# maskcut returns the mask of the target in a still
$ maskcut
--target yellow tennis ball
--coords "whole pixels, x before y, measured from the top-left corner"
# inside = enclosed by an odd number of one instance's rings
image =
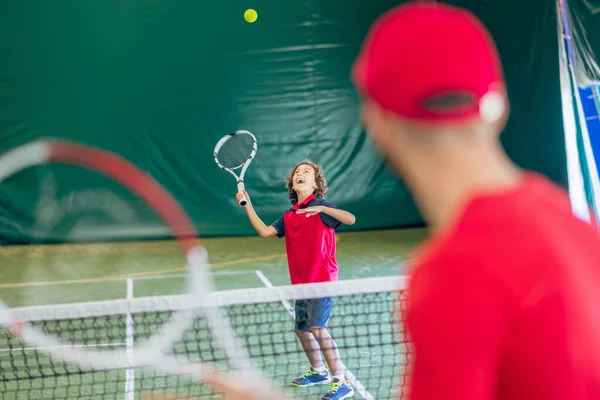
[[[245,11],[244,16],[245,20],[250,23],[252,23],[256,21],[258,16],[256,11],[253,9],[249,9]]]

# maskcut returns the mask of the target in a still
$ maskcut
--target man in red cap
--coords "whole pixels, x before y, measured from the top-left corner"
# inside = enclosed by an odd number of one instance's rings
[[[498,139],[508,116],[508,103],[500,60],[490,35],[478,20],[464,10],[434,2],[410,2],[386,13],[374,24],[353,69],[353,79],[363,98],[363,119],[373,142],[409,187],[432,230],[432,236],[415,254],[416,263],[411,276],[407,314],[409,334],[415,351],[411,366],[411,400],[600,400],[600,237],[589,225],[573,216],[567,194],[544,177],[516,167],[504,152]],[[219,386],[229,400],[260,398],[234,380],[221,379]]]
[[[446,399],[575,400],[600,399],[600,237],[591,226],[573,216],[567,194],[544,177],[515,166],[503,151],[498,137],[508,117],[508,103],[499,56],[490,35],[476,18],[464,10],[439,3],[421,1],[404,4],[386,13],[373,25],[353,68],[353,79],[363,99],[363,120],[374,144],[406,183],[432,230],[432,236],[416,253],[408,292],[407,327],[415,352],[410,364],[412,400]]]

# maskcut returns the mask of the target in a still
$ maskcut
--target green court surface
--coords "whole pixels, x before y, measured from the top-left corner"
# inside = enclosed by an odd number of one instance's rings
[[[168,295],[181,293],[184,289],[185,279],[185,261],[176,243],[169,241],[139,242],[38,246],[7,246],[2,249],[3,259],[0,268],[0,297],[13,307],[117,299],[126,297],[126,280],[131,277],[134,281],[134,296]],[[210,239],[202,241],[208,250],[215,283],[219,290],[261,287],[265,284],[255,272],[260,271],[274,286],[289,284],[289,277],[284,240],[274,238],[243,237]],[[410,250],[426,237],[423,229],[338,233],[338,248],[339,280],[379,276],[396,276],[404,271],[402,263]]]
[[[45,305],[127,298],[127,282],[133,282],[133,296],[166,295],[182,293],[185,281],[183,258],[176,244],[170,241],[125,243],[7,247],[3,249],[4,261],[0,267],[3,282],[0,286],[0,296],[12,306]],[[125,371],[91,372],[81,371],[78,366],[62,364],[17,339],[0,339],[0,384],[4,392],[0,399],[88,398],[93,399],[123,398],[130,399],[147,398],[147,393],[208,395],[207,388],[180,377],[156,375],[140,370],[130,379]],[[335,301],[329,330],[335,338],[345,365],[355,376],[356,398],[392,399],[400,396],[406,351],[395,333],[399,326],[395,312],[400,308],[395,292],[341,297]],[[309,368],[308,362],[293,331],[293,311],[278,301],[271,303],[231,307],[228,312],[236,331],[265,373],[286,386],[290,394],[305,399],[322,397],[327,387],[304,388],[299,392],[288,384]],[[212,274],[219,290],[273,286],[289,284],[284,240],[249,237],[204,240],[210,255]],[[404,258],[425,236],[425,231],[418,229],[344,233],[338,234],[338,258],[341,280],[374,277],[395,277],[405,272]],[[125,346],[127,341],[126,320],[124,316],[85,318],[44,323],[42,328],[49,333],[86,346]],[[218,365],[224,359],[209,337],[208,330],[200,320],[186,337],[174,347],[179,356],[213,360]],[[164,313],[140,313],[131,317],[134,338],[147,337],[167,318]],[[135,396],[126,396],[127,381],[135,385]]]

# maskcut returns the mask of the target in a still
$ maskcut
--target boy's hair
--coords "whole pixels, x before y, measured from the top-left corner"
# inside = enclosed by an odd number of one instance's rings
[[[311,166],[314,170],[315,174],[315,181],[317,185],[317,189],[313,193],[316,197],[322,199],[327,192],[328,188],[327,181],[324,176],[322,167],[309,160],[306,159],[301,162],[297,164],[285,178],[286,186],[288,190],[288,196],[292,206],[298,202],[298,198],[296,193],[293,189],[293,177],[296,170],[300,165],[307,165]]]

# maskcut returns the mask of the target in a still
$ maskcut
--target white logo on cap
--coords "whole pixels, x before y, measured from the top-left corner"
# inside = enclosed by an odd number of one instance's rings
[[[480,116],[483,121],[491,123],[496,122],[504,115],[506,108],[504,96],[500,93],[495,91],[490,91],[481,98],[479,104],[479,112]]]

